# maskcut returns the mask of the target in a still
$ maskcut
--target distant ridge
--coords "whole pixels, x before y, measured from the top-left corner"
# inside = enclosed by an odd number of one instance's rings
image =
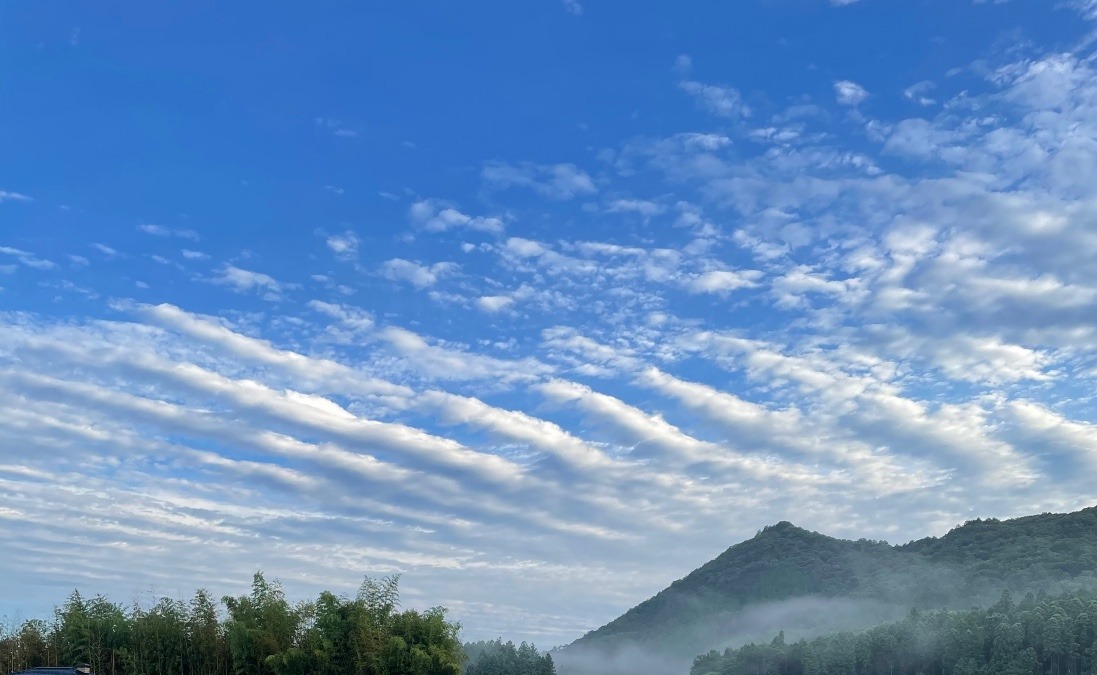
[[[800,528],[785,520],[764,528],[753,537],[735,545],[649,599],[555,653],[561,674],[635,672],[630,655],[640,655],[652,675],[662,672],[652,663],[666,663],[666,672],[684,672],[694,655],[785,631],[791,634],[811,634],[834,629],[866,626],[897,617],[913,608],[959,607],[993,600],[1005,587],[1017,592],[1097,587],[1097,506],[1072,513],[1035,515],[1008,520],[971,520],[939,538],[931,537],[896,546],[880,541],[838,539]],[[600,665],[587,667],[592,658]]]

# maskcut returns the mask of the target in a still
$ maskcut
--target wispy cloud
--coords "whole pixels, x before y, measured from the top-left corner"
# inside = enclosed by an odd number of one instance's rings
[[[863,87],[857,83],[849,80],[842,80],[834,83],[834,90],[837,102],[842,105],[851,106],[856,106],[863,102],[869,95],[868,91]]]
[[[937,101],[929,96],[929,92],[933,91],[936,85],[931,81],[925,80],[916,83],[904,89],[903,94],[907,99],[915,102],[923,106],[929,106],[935,104]]]
[[[725,86],[708,84],[690,80],[684,80],[678,84],[682,90],[694,97],[699,107],[717,116],[733,119],[750,116],[751,110],[742,100],[740,93],[737,89]]]
[[[7,201],[12,201],[29,202],[33,200],[28,196],[17,192],[7,191],[0,189],[0,202]]]
[[[647,200],[631,199],[616,199],[609,203],[606,208],[606,213],[633,213],[647,219],[665,212],[665,207],[655,202]]]
[[[426,288],[434,285],[444,276],[454,273],[458,268],[456,264],[449,262],[436,263],[428,266],[398,258],[389,260],[382,264],[380,272],[388,280],[408,283],[418,288]]]
[[[756,280],[762,276],[760,272],[751,270],[742,271],[722,270],[713,270],[701,274],[688,281],[688,287],[691,292],[698,293],[724,293],[738,289],[752,287],[757,285]]]
[[[359,136],[359,132],[353,129],[346,127],[343,122],[337,119],[328,117],[317,117],[313,119],[317,128],[325,130],[338,137],[349,138],[355,138]]]
[[[37,257],[33,254],[24,250],[6,246],[0,246],[0,254],[11,256],[16,258],[21,265],[32,268],[42,270],[49,270],[54,269],[58,266],[53,262],[49,260]]]
[[[409,210],[409,216],[412,223],[428,231],[441,232],[453,229],[468,229],[494,233],[501,233],[505,226],[504,220],[496,217],[470,216],[461,212],[455,208],[436,200],[426,199],[414,203]]]
[[[360,243],[360,239],[355,232],[348,230],[341,234],[331,235],[326,238],[326,244],[336,257],[343,260],[354,260],[358,258],[358,252]]]
[[[98,251],[103,255],[109,259],[123,257],[123,254],[114,248],[105,244],[96,242],[91,244],[91,247]]]
[[[194,240],[198,240],[200,237],[196,231],[187,229],[177,229],[155,224],[142,224],[138,226],[138,230],[147,234],[160,237],[176,237]]]
[[[281,283],[266,274],[240,268],[230,264],[224,264],[210,280],[212,284],[225,286],[238,293],[258,293],[268,300],[275,300],[280,299],[282,291],[295,286]]]
[[[501,162],[488,162],[482,169],[481,176],[487,185],[493,188],[502,189],[517,186],[529,188],[542,196],[550,199],[565,200],[597,192],[597,188],[589,175],[573,164],[540,165],[531,163],[512,164]]]

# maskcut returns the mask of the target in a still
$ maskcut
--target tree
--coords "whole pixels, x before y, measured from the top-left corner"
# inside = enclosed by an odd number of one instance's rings
[[[292,648],[299,624],[299,617],[288,604],[280,583],[268,583],[261,572],[256,572],[253,578],[251,596],[229,597],[222,598],[230,614],[226,630],[234,671],[238,675],[280,675],[276,670],[278,659],[268,660],[269,657]]]

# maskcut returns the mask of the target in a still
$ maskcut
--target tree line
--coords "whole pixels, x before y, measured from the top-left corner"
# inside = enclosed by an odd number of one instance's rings
[[[534,645],[523,642],[517,647],[510,641],[505,643],[500,639],[492,641],[484,641],[464,644],[464,649],[468,662],[464,675],[556,675],[555,666],[551,654],[541,654]]]
[[[255,573],[250,594],[222,597],[220,605],[206,590],[199,590],[188,602],[163,598],[150,607],[119,605],[102,596],[86,598],[76,591],[56,610],[52,621],[34,619],[0,630],[0,674],[43,666],[89,664],[97,675],[460,675],[464,659],[458,623],[447,620],[445,609],[438,607],[423,611],[399,608],[398,578],[366,579],[354,598],[324,592],[314,601],[289,603],[279,582],[268,582],[261,573]]]
[[[1051,597],[1028,594],[1017,604],[1007,591],[994,606],[963,611],[913,611],[904,619],[861,631],[836,633],[806,641],[786,642],[782,632],[768,644],[750,644],[721,653],[714,650],[695,659],[690,675],[919,675],[1097,675],[1097,594],[1078,592]]]

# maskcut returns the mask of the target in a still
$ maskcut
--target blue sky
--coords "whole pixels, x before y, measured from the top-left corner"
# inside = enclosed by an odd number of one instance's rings
[[[941,532],[969,518],[1070,510],[1094,504],[1097,463],[1097,83],[1093,2],[741,0],[673,8],[669,3],[538,0],[534,2],[225,3],[24,3],[0,9],[0,547],[0,616],[43,615],[74,586],[127,601],[135,595],[239,592],[260,567],[301,598],[322,588],[351,591],[365,574],[402,573],[407,603],[447,605],[471,639],[504,636],[560,645],[605,622],[766,524],[785,519],[832,535],[904,541]]]

